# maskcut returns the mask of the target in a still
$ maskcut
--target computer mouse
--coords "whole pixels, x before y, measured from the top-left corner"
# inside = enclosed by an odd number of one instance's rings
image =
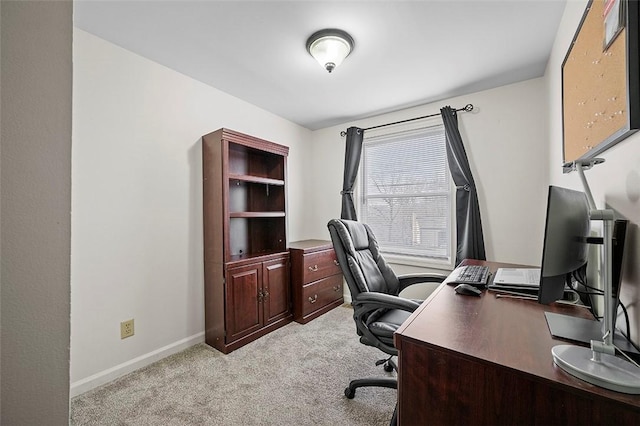
[[[467,295],[474,296],[478,296],[478,298],[481,294],[481,290],[471,285],[467,284],[458,284],[454,289],[457,294]]]

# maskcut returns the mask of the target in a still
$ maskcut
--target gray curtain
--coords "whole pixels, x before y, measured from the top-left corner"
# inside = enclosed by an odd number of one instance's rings
[[[473,259],[486,260],[483,233],[480,212],[476,188],[458,126],[457,112],[449,106],[440,109],[445,129],[448,164],[456,187],[456,225],[457,235],[456,266],[463,260],[467,258]]]
[[[351,127],[347,129],[346,142],[343,187],[341,192],[342,200],[341,219],[353,220],[357,220],[353,196],[353,189],[359,167],[362,149],[364,130],[356,127]]]

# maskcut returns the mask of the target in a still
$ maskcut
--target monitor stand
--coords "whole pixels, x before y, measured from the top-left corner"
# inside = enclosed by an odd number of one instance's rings
[[[636,370],[627,368],[626,361],[609,354],[601,353],[598,360],[593,359],[593,354],[590,348],[568,345],[558,345],[551,348],[554,362],[571,374],[581,379],[602,387],[616,391],[631,394],[636,394],[640,393],[638,385],[640,381],[640,369]],[[545,311],[545,316],[552,336],[577,342],[590,344],[591,340],[602,340],[602,322],[558,314]],[[617,331],[613,341],[616,346],[633,358],[637,358],[639,354],[636,348],[623,336]]]
[[[589,348],[571,345],[557,345],[552,348],[553,361],[570,374],[589,383],[618,392],[636,395],[640,393],[640,369],[636,369],[628,362],[611,354],[594,352]]]
[[[593,221],[602,221],[602,251],[600,274],[604,295],[604,332],[600,339],[590,341],[590,348],[570,345],[559,345],[552,348],[552,354],[555,363],[568,373],[589,383],[616,391],[631,394],[640,394],[640,365],[615,357],[616,349],[613,342],[615,331],[614,322],[615,314],[612,299],[612,256],[614,211],[610,209],[597,209],[583,171],[605,161],[596,158],[587,160],[578,160],[572,163],[572,167],[577,170],[584,187],[590,208],[589,219]]]
[[[546,321],[552,336],[558,338],[585,344],[590,345],[591,340],[601,340],[603,335],[602,327],[602,323],[598,321],[575,317],[549,312],[545,312]],[[613,341],[616,346],[637,362],[640,362],[640,353],[626,337],[616,330]]]

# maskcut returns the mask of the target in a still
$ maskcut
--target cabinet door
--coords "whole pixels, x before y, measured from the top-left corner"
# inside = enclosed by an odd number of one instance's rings
[[[291,297],[290,294],[290,277],[288,257],[283,258],[270,261],[263,263],[263,290],[265,295],[264,302],[264,306],[265,324],[284,318],[291,315],[290,304]]]
[[[233,341],[257,330],[262,327],[263,310],[263,303],[261,303],[262,276],[263,274],[262,263],[259,263],[250,265],[228,269],[226,280],[226,317],[227,343]]]

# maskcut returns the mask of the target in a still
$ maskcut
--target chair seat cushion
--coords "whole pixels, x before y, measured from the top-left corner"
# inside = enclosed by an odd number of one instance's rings
[[[367,325],[371,332],[382,341],[389,345],[393,346],[393,334],[404,322],[412,313],[403,310],[395,309],[380,309],[371,315],[370,315],[367,321]]]

